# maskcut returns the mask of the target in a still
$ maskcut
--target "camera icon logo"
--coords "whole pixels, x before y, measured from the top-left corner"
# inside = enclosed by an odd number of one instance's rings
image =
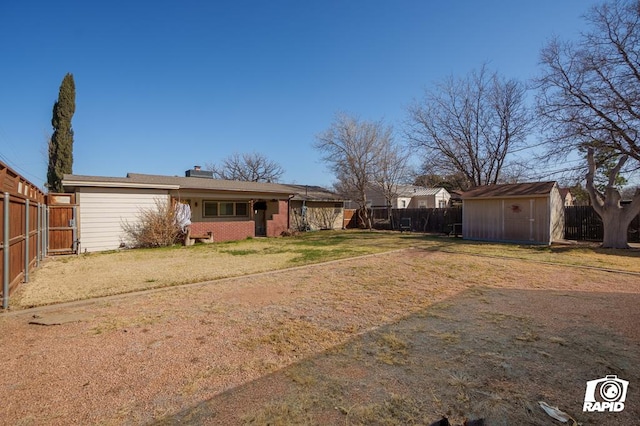
[[[624,410],[624,404],[626,397],[629,382],[618,378],[616,375],[608,375],[603,378],[598,379],[587,382],[583,410],[587,412],[620,412]]]

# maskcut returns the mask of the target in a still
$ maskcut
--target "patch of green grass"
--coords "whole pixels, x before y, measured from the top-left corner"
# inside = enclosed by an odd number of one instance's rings
[[[320,249],[302,249],[294,251],[299,255],[290,261],[293,263],[298,264],[304,264],[315,263],[348,257],[352,255],[358,255],[353,250],[344,248],[330,249],[332,250]]]
[[[313,235],[301,237],[297,238],[294,244],[298,246],[308,246],[321,247],[332,246],[343,243],[349,240],[350,237],[346,235],[329,235],[322,237],[320,233],[319,235]]]
[[[225,253],[228,254],[235,256],[243,256],[259,254],[261,252],[260,251],[253,249],[239,249],[237,250],[221,250],[221,253]]]

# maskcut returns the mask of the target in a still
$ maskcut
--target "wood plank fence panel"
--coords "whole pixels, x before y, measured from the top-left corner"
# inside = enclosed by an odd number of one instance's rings
[[[343,224],[343,228],[348,229],[357,228],[357,224],[356,215],[357,210],[353,209],[344,209]]]
[[[44,193],[35,186],[1,162],[0,163],[0,278],[2,282],[0,289],[3,308],[7,309],[10,294],[16,289],[21,282],[28,280],[29,269],[37,265],[39,259],[45,257],[41,241],[43,237],[43,227],[39,219],[44,203]]]
[[[569,206],[565,208],[565,239],[583,241],[603,241],[603,224],[601,219],[592,206]],[[637,215],[628,227],[628,242],[640,242],[640,215]]]
[[[70,206],[66,205],[59,206],[49,205],[49,248],[48,252],[51,254],[70,253],[75,253],[74,241],[75,237],[74,233],[75,221],[75,205]]]
[[[439,233],[449,233],[453,231],[454,225],[460,230],[462,219],[462,209],[458,207],[450,208],[425,208],[403,209],[391,209],[391,219],[389,219],[389,211],[385,208],[371,210],[373,221],[373,227],[377,229],[389,229],[398,230],[401,220],[407,218],[411,219],[411,230],[416,232]]]

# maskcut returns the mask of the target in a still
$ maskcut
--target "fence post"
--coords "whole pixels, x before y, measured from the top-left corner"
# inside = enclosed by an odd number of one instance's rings
[[[49,249],[49,207],[45,205],[44,214],[44,220],[45,228],[43,253],[44,251],[45,257],[48,253]]]
[[[75,205],[72,209],[73,220],[72,227],[73,225],[72,232],[72,237],[73,241],[72,246],[72,250],[74,254],[79,254],[78,243],[77,221],[77,208]]]
[[[26,198],[25,203],[25,258],[24,269],[25,267],[24,276],[24,282],[27,283],[29,282],[29,275],[30,253],[30,227],[29,229],[30,221],[30,200]]]
[[[37,218],[36,247],[36,267],[40,266],[41,257],[40,259],[41,253],[41,203],[37,203]]]
[[[4,209],[3,227],[4,231],[3,246],[3,309],[7,309],[9,302],[9,288],[10,272],[9,274],[10,249],[9,245],[10,239],[10,223],[9,219],[10,209],[10,196],[8,192],[4,192]]]

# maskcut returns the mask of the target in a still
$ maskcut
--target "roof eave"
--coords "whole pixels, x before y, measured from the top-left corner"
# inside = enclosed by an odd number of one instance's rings
[[[113,188],[134,188],[138,189],[142,188],[149,189],[160,189],[175,190],[180,189],[180,185],[158,184],[146,184],[142,183],[120,182],[94,181],[91,182],[87,181],[67,180],[63,180],[62,183],[63,187],[90,187]]]
[[[510,198],[508,199],[519,198],[523,199],[536,198],[545,198],[550,196],[550,193],[543,194],[538,194],[516,195],[512,195],[490,196],[479,196],[461,197],[462,200],[476,200],[501,199]]]

